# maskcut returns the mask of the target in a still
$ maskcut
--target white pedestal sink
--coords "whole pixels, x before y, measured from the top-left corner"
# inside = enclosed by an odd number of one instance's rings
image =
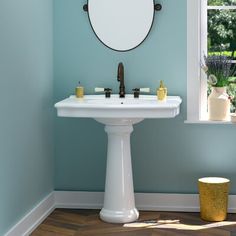
[[[108,135],[107,166],[106,171],[106,179],[104,201],[104,205],[100,213],[101,219],[107,222],[116,223],[125,223],[135,221],[139,216],[138,210],[135,207],[133,184],[132,169],[130,143],[130,135],[133,130],[133,124],[140,122],[146,118],[172,118],[178,115],[180,110],[181,98],[177,96],[169,96],[165,102],[158,102],[156,96],[149,95],[141,96],[138,98],[133,98],[133,95],[128,95],[124,98],[119,98],[119,95],[114,95],[110,98],[105,98],[104,95],[86,95],[83,99],[79,99],[72,96],[56,104],[57,112],[58,116],[67,117],[87,117],[92,118],[101,123],[105,124],[105,130]]]

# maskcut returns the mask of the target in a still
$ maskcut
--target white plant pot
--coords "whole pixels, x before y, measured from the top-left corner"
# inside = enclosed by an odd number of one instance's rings
[[[212,87],[211,93],[208,98],[208,108],[209,120],[218,121],[225,121],[230,119],[230,103],[229,96],[226,91],[226,87]]]

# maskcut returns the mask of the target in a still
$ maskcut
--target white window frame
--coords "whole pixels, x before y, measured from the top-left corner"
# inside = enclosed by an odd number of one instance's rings
[[[207,111],[207,81],[206,76],[200,67],[201,63],[203,60],[203,55],[207,53],[207,24],[205,23],[207,20],[207,0],[187,0],[187,119],[185,123],[192,123],[221,124],[226,124],[232,122],[222,121],[209,121]]]
[[[204,4],[207,4],[207,0],[188,0],[187,3],[187,122],[192,123],[197,123],[203,120],[207,120],[206,108],[207,100],[207,80],[203,78],[204,76],[200,68],[203,52],[207,52],[207,40],[203,41],[204,38],[207,39],[207,37],[201,37],[201,34],[206,34],[205,36],[207,36],[207,27],[202,21],[203,17],[207,17],[207,14],[203,11],[204,7]]]

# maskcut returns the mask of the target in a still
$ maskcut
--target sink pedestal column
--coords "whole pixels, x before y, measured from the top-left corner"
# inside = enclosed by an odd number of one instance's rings
[[[139,213],[135,207],[134,192],[133,187],[132,166],[131,162],[130,139],[130,135],[133,130],[133,126],[129,124],[127,125],[106,125],[105,130],[108,135],[107,165],[106,170],[106,179],[104,201],[104,205],[100,213],[100,218],[104,221],[112,223],[125,223],[134,221],[139,218]]]

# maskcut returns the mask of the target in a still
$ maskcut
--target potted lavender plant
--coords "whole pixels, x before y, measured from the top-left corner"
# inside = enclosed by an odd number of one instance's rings
[[[208,98],[208,108],[209,120],[222,121],[229,120],[230,114],[230,98],[227,92],[227,86],[231,83],[235,83],[236,81],[232,77],[235,73],[235,66],[232,66],[232,60],[228,57],[221,54],[220,55],[216,55],[204,56],[204,60],[205,64],[201,66],[207,76],[208,83],[211,88],[211,92]]]

